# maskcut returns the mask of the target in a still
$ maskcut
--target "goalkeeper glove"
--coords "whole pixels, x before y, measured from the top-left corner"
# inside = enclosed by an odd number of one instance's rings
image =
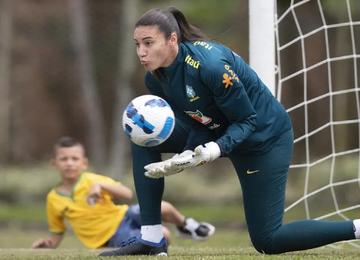
[[[194,152],[191,157],[189,156],[184,156],[174,157],[171,162],[172,167],[183,170],[187,168],[193,167],[205,164],[205,163],[210,162],[220,157],[221,153],[220,147],[219,147],[217,143],[213,142],[209,142],[205,144],[197,146],[194,150]]]
[[[215,142],[209,142],[205,144],[197,146],[194,150],[195,156],[196,158],[197,156],[199,161],[200,161],[198,165],[213,161],[221,156],[221,151],[219,145]]]
[[[194,151],[188,150],[184,151],[183,153],[174,155],[172,158],[161,162],[153,163],[149,164],[144,167],[145,171],[145,176],[152,178],[160,178],[166,176],[172,175],[180,172],[187,168],[195,167],[212,161],[220,157],[221,153],[220,147],[214,142],[210,142],[203,145],[200,145],[195,148]]]
[[[176,154],[171,158],[167,160],[159,162],[149,164],[144,167],[145,171],[145,176],[152,178],[163,178],[161,177],[172,175],[181,172],[184,168],[172,163],[174,161],[172,160],[184,161],[188,161],[193,157],[194,153],[194,152],[190,150],[186,150],[180,154]]]

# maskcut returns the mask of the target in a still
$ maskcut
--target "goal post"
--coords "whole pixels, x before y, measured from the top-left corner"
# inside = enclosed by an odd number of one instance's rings
[[[275,36],[274,32],[275,18],[275,8],[276,2],[273,0],[249,0],[249,61],[250,65],[257,73],[273,94],[275,95]]]

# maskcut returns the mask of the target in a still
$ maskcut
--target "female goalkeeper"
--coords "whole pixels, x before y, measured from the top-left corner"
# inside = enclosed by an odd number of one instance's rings
[[[180,172],[184,169],[210,162],[220,157],[226,157],[230,159],[235,169],[241,185],[247,225],[252,242],[257,251],[267,254],[276,254],[291,251],[308,249],[343,240],[360,238],[360,221],[322,221],[306,220],[283,224],[285,190],[289,165],[292,157],[293,143],[293,132],[290,118],[282,106],[272,95],[256,73],[244,61],[241,57],[225,46],[208,40],[199,29],[188,23],[182,12],[175,8],[168,8],[167,10],[153,9],[145,13],[135,25],[134,36],[138,58],[147,71],[145,78],[145,83],[151,93],[167,100],[175,112],[177,118],[175,130],[170,138],[162,145],[152,148],[145,148],[132,144],[133,167],[137,196],[140,204],[142,221],[141,238],[111,252],[104,252],[103,255],[154,254],[167,254],[167,247],[161,231],[161,202],[164,186],[164,176]],[[179,153],[170,159],[161,162],[162,152],[170,152]]]

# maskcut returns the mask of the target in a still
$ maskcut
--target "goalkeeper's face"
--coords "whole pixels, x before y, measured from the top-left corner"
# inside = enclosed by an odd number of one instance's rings
[[[58,170],[63,180],[76,181],[82,172],[87,168],[88,164],[87,158],[85,156],[84,148],[79,145],[69,147],[61,147],[56,149],[54,158],[53,159],[53,163],[54,167]]]
[[[157,69],[163,67],[169,67],[176,57],[178,52],[178,41],[177,36],[175,32],[171,33],[169,37],[166,37],[164,33],[160,31],[158,26],[140,26],[135,29],[134,34],[134,42],[135,40],[137,54],[141,64],[149,71],[153,71]]]

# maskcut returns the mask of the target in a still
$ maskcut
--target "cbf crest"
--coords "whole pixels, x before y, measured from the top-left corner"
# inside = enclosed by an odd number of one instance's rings
[[[193,102],[199,99],[200,97],[196,95],[196,94],[192,86],[186,85],[186,91],[187,97],[188,97],[190,102]]]

